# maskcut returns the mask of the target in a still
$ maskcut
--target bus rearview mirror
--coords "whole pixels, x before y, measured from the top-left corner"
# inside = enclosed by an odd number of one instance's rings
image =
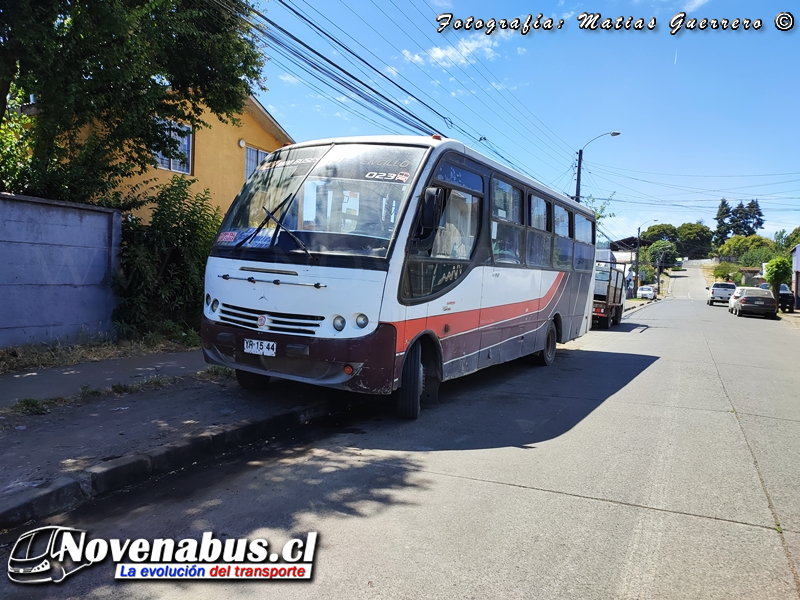
[[[438,227],[442,212],[444,203],[444,189],[435,187],[427,187],[423,197],[423,203],[421,213],[420,226],[425,230],[430,230]]]

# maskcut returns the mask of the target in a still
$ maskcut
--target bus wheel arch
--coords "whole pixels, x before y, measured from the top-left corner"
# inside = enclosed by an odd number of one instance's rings
[[[428,334],[422,334],[413,340],[409,345],[404,358],[400,379],[400,385],[396,393],[397,404],[396,408],[399,418],[414,419],[418,418],[422,401],[429,402],[436,402],[438,398],[438,390],[442,377],[442,355],[439,343]]]
[[[534,362],[543,366],[549,366],[555,361],[556,347],[556,343],[560,338],[560,326],[559,328],[560,319],[557,319],[558,315],[547,322],[545,333],[545,339],[543,349],[534,355]]]
[[[562,321],[561,317],[559,313],[555,313],[551,319],[555,326],[556,330],[556,338],[558,342],[563,343],[562,332]]]

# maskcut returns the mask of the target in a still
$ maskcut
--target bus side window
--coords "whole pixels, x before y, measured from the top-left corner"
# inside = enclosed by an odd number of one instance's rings
[[[492,219],[491,228],[491,240],[494,259],[496,263],[521,265],[524,256],[523,201],[523,196],[521,191],[512,185],[495,178],[492,180],[491,193]]]
[[[453,189],[447,193],[444,209],[430,255],[434,258],[451,258],[461,260],[469,260],[475,244],[478,226],[479,204],[479,199],[471,194]]]
[[[573,267],[573,240],[571,239],[572,229],[572,214],[566,208],[555,204],[554,211],[555,247],[554,246],[553,266],[562,270],[571,270]]]
[[[552,241],[553,237],[550,233],[552,229],[552,203],[534,195],[530,195],[530,227],[527,233],[527,265],[533,267],[551,267],[552,247]]]
[[[575,228],[574,267],[577,270],[591,270],[594,262],[594,223],[585,217],[577,214],[574,216]]]

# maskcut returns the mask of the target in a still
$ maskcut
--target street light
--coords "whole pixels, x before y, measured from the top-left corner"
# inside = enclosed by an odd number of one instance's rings
[[[639,226],[637,230],[637,244],[636,255],[635,268],[634,289],[633,291],[635,295],[638,290],[640,278],[639,273],[639,266],[640,244],[641,228],[648,223],[653,222],[657,222],[659,219],[653,219],[646,221]]]
[[[620,132],[616,131],[612,131],[600,135],[590,140],[578,151],[577,177],[576,188],[576,193],[575,198],[576,202],[580,203],[580,192],[581,176],[582,162],[583,150],[593,141],[597,139],[606,135],[609,135],[613,137],[620,135]]]

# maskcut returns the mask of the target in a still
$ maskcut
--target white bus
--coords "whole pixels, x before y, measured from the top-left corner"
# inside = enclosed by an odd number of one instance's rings
[[[595,262],[595,225],[593,212],[581,204],[448,138],[407,136],[376,136],[321,140],[287,146],[268,155],[237,196],[222,223],[207,264],[202,338],[206,362],[233,368],[242,388],[262,388],[274,377],[371,394],[395,394],[399,417],[418,418],[421,398],[435,399],[440,382],[530,354],[546,366],[554,361],[557,342],[564,343],[585,333],[589,326]]]

